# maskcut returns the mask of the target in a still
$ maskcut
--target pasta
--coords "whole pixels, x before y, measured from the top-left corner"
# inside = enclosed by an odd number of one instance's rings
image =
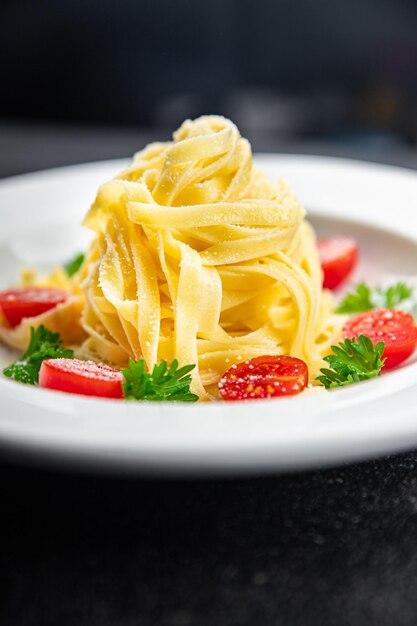
[[[31,327],[43,325],[47,327],[53,332],[58,332],[66,345],[77,345],[85,340],[86,334],[81,324],[81,318],[84,306],[84,298],[80,286],[79,277],[70,280],[63,267],[57,267],[47,276],[39,275],[37,271],[31,268],[27,268],[21,272],[21,278],[20,282],[22,287],[49,288],[58,288],[69,292],[68,300],[36,317],[36,324],[33,318],[29,317],[23,319],[20,324],[13,328],[7,323],[0,307],[0,341],[20,352],[24,352],[29,344]]]
[[[322,288],[322,276],[313,229],[305,219],[305,210],[284,181],[273,184],[253,164],[250,146],[233,123],[223,117],[205,116],[185,123],[174,133],[173,142],[151,144],[135,155],[132,165],[114,179],[102,185],[83,223],[96,234],[79,275],[85,299],[81,322],[87,337],[78,352],[81,356],[105,361],[116,366],[124,366],[130,356],[136,359],[143,357],[149,369],[162,360],[178,359],[180,364],[196,363],[191,388],[201,399],[209,399],[223,373],[232,365],[254,356],[288,354],[303,359],[308,365],[312,381],[323,364],[323,358],[340,329],[339,317],[333,314],[331,294]]]

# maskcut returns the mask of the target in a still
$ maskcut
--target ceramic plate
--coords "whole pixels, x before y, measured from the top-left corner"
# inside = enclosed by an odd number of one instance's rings
[[[293,398],[240,403],[165,404],[159,403],[127,403],[76,396],[23,386],[0,376],[0,443],[3,450],[30,459],[35,458],[63,463],[90,465],[94,468],[135,472],[206,474],[292,470],[359,459],[417,446],[417,363],[412,360],[401,368],[376,380],[327,393],[316,389]],[[370,283],[384,282],[401,277],[417,285],[417,173],[402,169],[339,159],[297,156],[257,155],[257,164],[271,176],[286,178],[304,203],[319,234],[352,235],[360,241],[361,261],[355,280],[363,274]],[[16,282],[19,268],[25,265],[35,265],[45,269],[68,258],[87,244],[89,237],[79,224],[99,184],[115,175],[125,164],[122,160],[77,166],[17,177],[0,182],[0,287],[4,288]],[[7,360],[11,356],[2,350],[0,359]]]

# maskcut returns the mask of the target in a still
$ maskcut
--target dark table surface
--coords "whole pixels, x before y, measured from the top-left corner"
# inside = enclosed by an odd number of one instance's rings
[[[1,518],[3,523],[0,538],[0,626],[351,626],[415,626],[417,618],[417,452],[411,452],[365,463],[301,474],[220,480],[165,480],[99,476],[25,464],[20,460],[3,458],[0,463]],[[148,140],[148,133],[140,131],[21,126],[0,123],[0,176],[79,161],[126,156]],[[261,149],[313,152],[359,157],[416,167],[417,155],[413,150],[398,149],[382,155],[369,150],[327,144],[271,145],[261,139],[255,147]]]

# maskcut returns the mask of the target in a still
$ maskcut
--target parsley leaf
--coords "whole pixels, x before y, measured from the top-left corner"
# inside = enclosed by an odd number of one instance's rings
[[[364,335],[360,335],[357,341],[354,339],[346,339],[337,346],[331,346],[332,354],[323,358],[328,362],[331,369],[323,368],[320,370],[322,375],[316,378],[328,389],[343,386],[370,379],[379,375],[386,359],[381,359],[384,349],[384,342],[379,342],[374,346],[370,338]]]
[[[336,310],[337,313],[357,313],[366,311],[374,308],[374,305],[371,299],[371,289],[364,283],[357,284],[357,286],[355,291],[346,295],[339,305]]]
[[[394,308],[403,303],[411,297],[413,293],[413,288],[403,282],[399,282],[385,289],[380,287],[372,289],[362,282],[357,285],[355,291],[347,294],[336,309],[336,313],[345,313],[349,314],[358,313],[377,308]]]
[[[62,341],[58,333],[54,333],[42,325],[37,328],[31,327],[31,335],[29,344],[25,353],[15,362],[3,370],[4,375],[22,383],[34,385],[38,385],[39,371],[43,360],[57,358],[73,358],[73,351],[62,347]]]
[[[143,358],[136,362],[130,358],[128,368],[121,370],[126,380],[123,384],[124,397],[129,400],[168,401],[177,401],[194,402],[198,400],[198,396],[190,392],[191,377],[189,373],[196,365],[188,365],[178,369],[178,362],[175,358],[169,367],[166,361],[164,361],[154,367],[151,373],[145,371],[145,363]]]
[[[385,296],[385,308],[396,308],[399,304],[408,299],[412,296],[413,292],[413,288],[403,282],[400,282],[390,287],[384,292],[380,290]]]
[[[71,277],[77,273],[83,263],[85,258],[85,254],[84,253],[80,253],[74,257],[66,263],[64,264],[64,268],[66,271],[68,276]]]

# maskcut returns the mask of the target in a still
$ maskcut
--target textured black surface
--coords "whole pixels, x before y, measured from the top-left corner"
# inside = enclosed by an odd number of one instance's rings
[[[417,576],[417,463],[413,453],[362,465],[297,475],[241,480],[192,482],[113,479],[17,468],[6,464],[0,467],[3,526],[1,556],[3,602],[0,611],[1,626],[122,626],[208,626],[349,625],[412,626],[417,620],[416,580]]]

